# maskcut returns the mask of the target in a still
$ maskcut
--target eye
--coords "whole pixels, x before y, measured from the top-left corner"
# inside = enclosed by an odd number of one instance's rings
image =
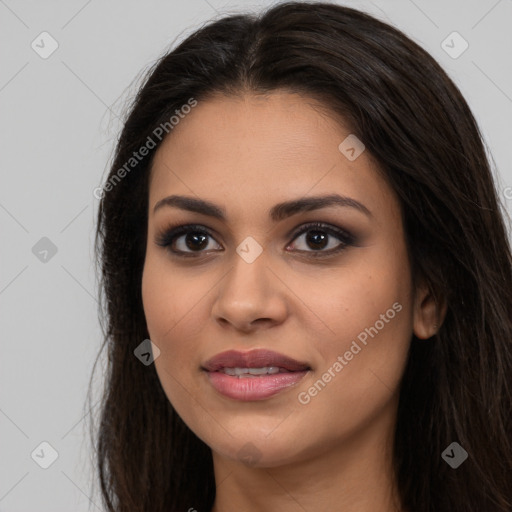
[[[300,252],[312,253],[310,255],[314,257],[326,257],[339,252],[349,246],[354,244],[355,239],[351,234],[337,227],[321,223],[312,223],[301,227],[298,231],[294,233],[293,238],[299,240],[304,236],[302,247],[309,247],[313,249],[312,251],[301,249],[296,249]],[[334,239],[338,239],[338,243],[331,243]]]
[[[303,226],[293,234],[292,240],[299,240],[302,235],[306,235],[301,245],[307,249],[294,248],[298,252],[307,253],[313,257],[327,257],[341,251],[350,245],[354,244],[355,239],[351,234],[337,227],[321,223],[312,223]],[[170,227],[158,235],[155,240],[157,245],[167,248],[173,255],[187,257],[197,257],[204,253],[222,249],[216,248],[210,244],[209,237],[214,241],[213,236],[208,229],[200,225],[183,225],[176,227]],[[331,243],[337,238],[338,243]],[[308,246],[313,250],[307,250]]]
[[[213,238],[211,234],[205,227],[198,225],[183,225],[175,228],[170,228],[159,235],[156,239],[157,246],[168,247],[171,252],[179,256],[190,256],[194,257],[200,254],[193,254],[202,252],[209,247],[208,237]],[[187,251],[188,248],[191,252]]]

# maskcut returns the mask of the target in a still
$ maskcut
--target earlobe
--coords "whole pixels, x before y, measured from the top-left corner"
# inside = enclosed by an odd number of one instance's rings
[[[414,304],[413,333],[418,339],[429,339],[437,333],[445,317],[447,309],[445,301],[437,299],[428,285],[422,285],[417,291]]]

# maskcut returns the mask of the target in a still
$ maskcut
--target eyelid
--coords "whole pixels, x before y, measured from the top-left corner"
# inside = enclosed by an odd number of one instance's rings
[[[325,231],[330,234],[333,234],[344,241],[348,243],[352,243],[355,241],[355,237],[351,233],[344,229],[340,227],[324,222],[313,221],[315,222],[307,222],[302,224],[292,231],[293,232],[287,236],[292,238],[292,240],[303,234],[308,231],[316,229]]]

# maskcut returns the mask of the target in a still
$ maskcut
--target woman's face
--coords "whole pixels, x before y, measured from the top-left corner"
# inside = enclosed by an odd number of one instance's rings
[[[195,434],[211,447],[215,457],[246,461],[254,466],[269,467],[299,461],[351,443],[370,431],[387,438],[394,420],[398,389],[413,331],[421,338],[431,336],[421,314],[421,299],[413,290],[398,200],[377,171],[369,155],[348,131],[313,107],[313,102],[295,94],[275,93],[266,97],[246,96],[242,99],[219,97],[200,103],[177,124],[156,153],[150,183],[147,249],[142,282],[143,303],[150,339],[161,351],[154,363],[163,389],[177,412]],[[199,206],[203,201],[215,206],[214,212],[192,211],[184,200],[160,202],[170,196],[186,196]],[[197,225],[188,233],[165,237],[169,226]],[[231,353],[208,366],[213,357],[228,350],[241,352],[236,359]],[[253,370],[251,376],[228,375],[246,372],[249,367],[267,369]],[[338,203],[318,200],[327,196],[338,196]],[[297,364],[291,365],[283,358],[292,358]]]

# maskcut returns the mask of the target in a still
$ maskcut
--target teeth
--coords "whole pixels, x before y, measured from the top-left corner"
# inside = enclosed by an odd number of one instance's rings
[[[256,376],[268,374],[276,374],[281,371],[279,367],[264,367],[260,368],[224,368],[220,371],[228,375],[234,376],[238,376],[239,378],[243,378],[252,376]]]

